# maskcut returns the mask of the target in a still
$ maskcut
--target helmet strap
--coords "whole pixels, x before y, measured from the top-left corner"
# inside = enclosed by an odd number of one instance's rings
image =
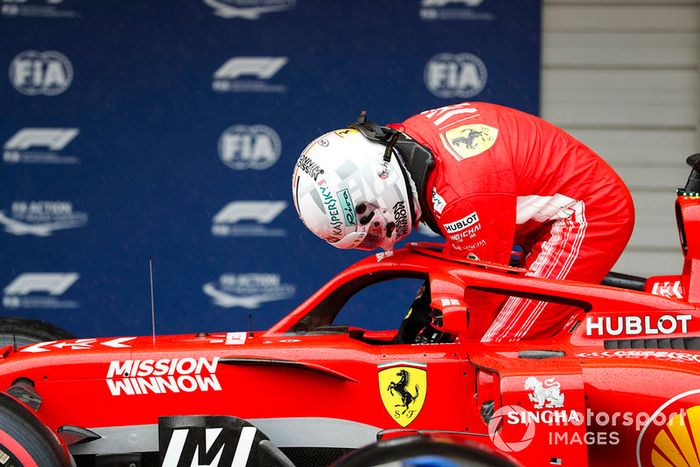
[[[395,132],[390,138],[386,145],[385,151],[383,157],[382,167],[379,173],[380,178],[385,179],[389,176],[389,166],[394,149],[394,146],[398,140],[400,136],[399,132]]]
[[[394,150],[399,151],[394,146],[402,139],[402,134],[400,131],[385,127],[380,126],[373,122],[367,120],[367,111],[362,110],[355,123],[348,125],[349,128],[356,129],[364,136],[370,140],[381,144],[385,146],[385,150],[382,159],[381,169],[379,170],[378,175],[381,179],[386,179],[389,174],[389,167]],[[417,216],[416,207],[414,201],[414,191],[412,184],[409,180],[410,175],[399,157],[398,164],[405,183],[411,219],[411,223],[415,222]],[[416,193],[416,197],[420,198],[420,194]]]

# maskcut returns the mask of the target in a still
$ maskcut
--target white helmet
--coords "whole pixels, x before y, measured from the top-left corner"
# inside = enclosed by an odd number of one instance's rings
[[[348,128],[327,133],[310,143],[301,154],[293,174],[292,187],[295,206],[301,220],[313,233],[337,248],[353,248],[371,250],[380,247],[386,250],[392,250],[395,243],[407,236],[420,217],[420,210],[415,185],[390,144],[388,153],[386,144],[371,140],[356,129]]]

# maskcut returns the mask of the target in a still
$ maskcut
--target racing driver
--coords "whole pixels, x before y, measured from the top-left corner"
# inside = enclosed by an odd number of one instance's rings
[[[397,242],[405,238],[420,221],[446,238],[446,253],[476,260],[508,264],[514,244],[522,246],[527,275],[542,278],[566,279],[599,283],[618,259],[631,235],[635,213],[630,193],[622,180],[602,158],[566,132],[543,120],[517,110],[488,103],[471,102],[424,111],[399,124],[380,126],[368,121],[364,113],[349,128],[328,132],[309,144],[298,159],[293,176],[293,200],[302,222],[316,235],[337,248],[392,249]],[[482,342],[517,341],[523,339],[548,338],[571,318],[571,308],[513,295],[502,302],[493,322],[483,335]]]

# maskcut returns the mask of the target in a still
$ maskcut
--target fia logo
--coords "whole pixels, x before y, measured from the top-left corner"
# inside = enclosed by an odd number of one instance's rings
[[[276,163],[280,156],[282,149],[281,141],[277,133],[270,127],[263,125],[234,125],[225,130],[220,137],[218,146],[220,159],[226,165],[235,170],[244,170],[248,169],[261,170],[267,169]]]
[[[456,54],[442,53],[431,58],[425,66],[424,77],[425,84],[429,91],[437,97],[446,98],[460,97],[467,98],[477,95],[486,87],[488,75],[487,69],[483,61],[475,55],[467,53]]]
[[[73,77],[73,68],[71,63],[65,55],[56,51],[47,51],[43,52],[28,50],[17,55],[10,64],[9,75],[11,83],[16,90],[25,95],[32,96],[39,95],[54,96],[62,93],[70,87]]]

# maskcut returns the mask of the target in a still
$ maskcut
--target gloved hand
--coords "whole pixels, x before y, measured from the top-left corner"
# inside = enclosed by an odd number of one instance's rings
[[[433,318],[431,314],[430,301],[430,293],[429,282],[426,280],[419,290],[413,303],[406,316],[403,320],[399,329],[396,340],[397,343],[431,343],[443,341],[444,333],[433,327],[432,322]]]

